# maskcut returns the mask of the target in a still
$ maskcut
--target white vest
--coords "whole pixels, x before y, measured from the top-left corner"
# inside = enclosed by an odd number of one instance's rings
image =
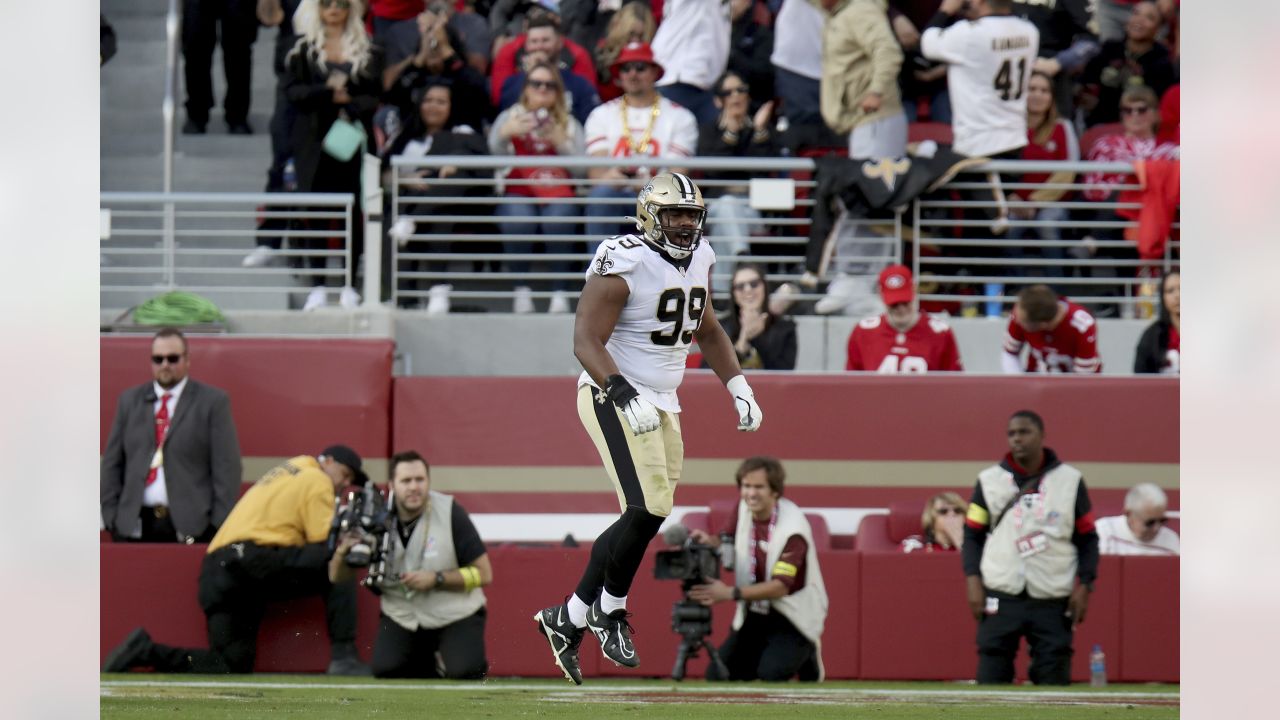
[[[1016,596],[1025,589],[1030,597],[1040,599],[1066,598],[1072,591],[1078,563],[1078,553],[1072,542],[1075,525],[1075,505],[1082,474],[1072,466],[1062,463],[1043,476],[1037,492],[1026,494],[1009,506],[1019,489],[1012,473],[997,464],[980,473],[978,480],[989,511],[992,530],[985,543],[980,568],[984,587]],[[1010,515],[1001,522],[998,511]]]
[[[779,497],[777,507],[778,515],[777,522],[768,543],[764,577],[766,581],[772,578],[772,568],[779,558],[788,538],[798,534],[807,542],[804,588],[783,597],[770,600],[773,609],[781,613],[808,639],[818,646],[819,663],[821,655],[820,641],[828,608],[828,598],[818,562],[816,549],[810,526],[801,509],[789,499]],[[746,507],[745,502],[739,501],[738,521],[735,533],[735,584],[740,588],[757,582],[751,573],[751,559],[752,514]],[[734,630],[740,629],[746,617],[747,601],[739,601],[732,626]]]
[[[406,588],[398,579],[400,573],[421,570],[431,572],[457,569],[459,565],[453,541],[452,522],[453,497],[430,490],[428,510],[413,529],[407,548],[402,542],[398,532],[392,531],[392,556],[389,563],[381,601],[382,612],[406,630],[414,631],[420,628],[433,629],[443,627],[473,614],[485,605],[486,599],[482,589],[478,587],[467,593],[436,589],[423,593]]]

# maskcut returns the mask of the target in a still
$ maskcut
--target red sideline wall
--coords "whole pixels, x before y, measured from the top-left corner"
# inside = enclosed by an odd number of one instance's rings
[[[753,374],[750,379],[766,418],[759,433],[738,433],[735,412],[719,380],[707,372],[690,372],[680,390],[686,457],[734,459],[764,452],[788,459],[888,461],[955,461],[994,462],[1003,451],[1003,428],[1011,412],[1033,408],[1046,417],[1047,443],[1072,462],[1178,463],[1179,381],[1165,378],[1054,377],[785,375]],[[437,466],[593,466],[600,461],[577,419],[573,378],[445,377],[395,378],[393,446],[415,446]]]
[[[328,444],[344,443],[370,459],[388,457],[391,417],[391,376],[394,345],[390,340],[266,339],[195,336],[188,337],[192,379],[224,389],[229,394],[242,456],[286,457],[317,453]],[[101,451],[105,447],[120,394],[130,387],[150,381],[150,336],[103,336],[100,342],[100,415]]]
[[[972,679],[976,663],[974,622],[968,614],[958,554],[892,554],[829,550],[818,554],[830,598],[830,610],[823,638],[823,660],[830,679]],[[1087,681],[1087,652],[1094,642],[1103,644],[1112,681],[1179,681],[1179,569],[1178,558],[1104,557],[1086,621],[1077,632],[1072,672],[1074,681]],[[102,544],[101,549],[101,657],[137,626],[145,626],[157,643],[204,648],[204,618],[196,601],[196,581],[204,546]],[[486,591],[488,599],[487,651],[493,676],[558,677],[544,640],[535,631],[531,615],[564,596],[589,554],[589,548],[500,546],[489,548],[496,579]],[[629,597],[642,665],[639,671],[625,671],[601,660],[594,641],[586,641],[582,655],[584,674],[592,676],[662,677],[671,674],[679,639],[670,629],[670,609],[679,596],[679,583],[653,580],[653,553],[649,553]],[[315,598],[271,607],[259,635],[257,670],[278,672],[323,672],[329,657],[322,602]],[[358,643],[363,658],[370,659],[377,622],[377,598],[360,589]],[[719,645],[728,634],[732,606],[716,605],[711,640]],[[706,664],[705,657],[689,663],[689,677],[702,677]],[[1025,677],[1025,650],[1019,672]]]

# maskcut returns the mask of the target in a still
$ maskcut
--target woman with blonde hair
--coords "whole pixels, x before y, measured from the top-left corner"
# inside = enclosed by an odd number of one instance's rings
[[[967,508],[967,504],[960,495],[954,492],[944,492],[935,495],[926,502],[921,517],[922,534],[909,536],[902,541],[901,548],[905,554],[915,551],[930,552],[958,551],[963,544],[965,515]]]
[[[595,65],[599,78],[599,94],[602,102],[606,102],[619,96],[622,92],[611,74],[611,68],[620,51],[629,44],[636,42],[651,43],[658,27],[652,11],[648,3],[634,0],[623,5],[611,18],[602,37],[596,47],[594,53]]]
[[[333,131],[336,137],[348,122],[361,128],[366,138],[371,136],[371,120],[381,92],[382,53],[370,42],[361,19],[365,8],[362,0],[304,0],[294,18],[295,30],[300,37],[286,59],[286,71],[282,78],[284,93],[297,112],[292,139],[298,192],[353,193],[356,204],[356,216],[352,221],[352,253],[340,299],[343,307],[355,307],[360,300],[354,289],[355,271],[363,250],[363,220],[360,214],[360,176],[363,151],[356,147],[348,156],[333,142],[326,147],[325,138]],[[316,277],[303,309],[309,311],[328,302],[323,277]],[[316,251],[328,249],[329,238],[302,238],[304,249]],[[311,257],[301,260],[310,269],[325,269],[327,257]]]
[[[539,61],[527,73],[519,101],[498,115],[489,134],[489,150],[495,155],[538,156],[580,156],[584,154],[584,132],[580,123],[569,112],[561,73],[551,64]],[[501,218],[569,218],[579,214],[576,206],[561,201],[575,195],[568,170],[558,167],[518,168],[507,173],[506,195],[519,201],[499,203],[496,214]],[[538,234],[563,235],[577,233],[581,227],[570,223],[511,220],[500,223],[502,235],[523,240],[506,242],[507,252],[527,255],[534,250],[532,239]],[[568,312],[567,279],[553,280],[549,312]],[[521,313],[533,311],[531,290],[526,281],[517,282],[514,312]],[[572,253],[572,243],[546,242],[546,254]],[[511,272],[525,273],[531,268],[529,260],[514,260],[509,263]],[[549,264],[553,272],[573,271],[573,261],[558,260]]]

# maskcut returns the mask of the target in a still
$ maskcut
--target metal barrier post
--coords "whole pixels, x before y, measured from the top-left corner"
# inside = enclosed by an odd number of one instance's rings
[[[162,104],[163,128],[163,192],[170,193],[173,189],[176,77],[179,19],[177,0],[170,0],[166,18],[166,40],[165,95]]]
[[[171,290],[176,288],[176,213],[175,204],[171,201],[164,204],[163,233],[164,282],[166,287]]]

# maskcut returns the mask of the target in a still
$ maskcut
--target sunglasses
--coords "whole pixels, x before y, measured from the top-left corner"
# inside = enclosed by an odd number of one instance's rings
[[[162,365],[166,360],[169,364],[174,365],[178,364],[184,355],[178,354],[169,354],[167,355],[152,355],[151,358],[152,363],[156,365]]]
[[[1120,111],[1121,115],[1138,115],[1143,114],[1149,111],[1151,107],[1144,105],[1140,106],[1135,106],[1121,107]]]
[[[962,515],[966,512],[963,509],[954,507],[948,507],[944,508],[934,510],[936,515]]]
[[[335,6],[341,9],[350,9],[350,0],[319,0],[318,4],[321,8]]]
[[[531,80],[533,79],[527,81],[528,87],[539,90],[551,90],[555,88],[555,85],[553,81],[538,80]]]
[[[748,289],[756,289],[762,285],[762,281],[758,279],[754,279],[737,283],[733,283],[731,287],[733,291],[744,291]]]
[[[620,73],[635,72],[642,72],[652,67],[651,64],[643,62],[628,62],[620,65]]]
[[[736,94],[749,95],[749,87],[744,85],[745,86],[740,86],[731,88],[727,88],[717,92],[717,95],[722,98],[727,98],[736,93]]]

